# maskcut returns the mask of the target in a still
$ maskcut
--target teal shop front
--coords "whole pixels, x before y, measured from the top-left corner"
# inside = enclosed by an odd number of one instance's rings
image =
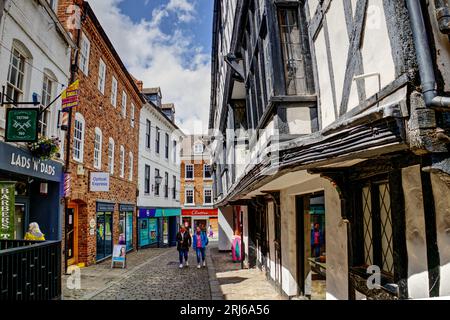
[[[178,227],[181,222],[181,208],[158,208],[156,210],[155,217],[158,218],[158,224],[159,228],[158,238],[159,246],[162,247],[176,246],[176,235],[178,231]]]

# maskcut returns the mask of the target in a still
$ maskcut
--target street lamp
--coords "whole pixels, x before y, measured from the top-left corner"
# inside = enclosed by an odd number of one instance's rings
[[[155,178],[155,181],[158,186],[162,183],[163,178],[158,174]]]

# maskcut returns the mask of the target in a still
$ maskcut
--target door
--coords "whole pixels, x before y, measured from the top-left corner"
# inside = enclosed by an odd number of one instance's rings
[[[97,215],[97,260],[103,259],[112,255],[112,225],[113,221],[111,212],[98,212]]]
[[[78,247],[77,243],[78,237],[78,206],[74,205],[69,205],[67,209],[66,222],[66,239],[67,261],[68,265],[72,265],[77,263],[78,257]]]
[[[15,204],[14,219],[14,240],[23,240],[28,228],[29,220],[29,202],[28,198],[24,197],[16,196]]]

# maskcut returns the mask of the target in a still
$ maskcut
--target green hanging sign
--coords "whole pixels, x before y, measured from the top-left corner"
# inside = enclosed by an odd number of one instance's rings
[[[7,109],[6,120],[6,129],[5,142],[38,142],[38,130],[39,108],[13,108],[11,109]]]
[[[0,240],[13,240],[14,238],[15,225],[14,221],[15,199],[15,182],[0,182]]]

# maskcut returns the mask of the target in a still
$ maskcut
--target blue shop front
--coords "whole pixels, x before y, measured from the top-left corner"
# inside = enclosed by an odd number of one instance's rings
[[[10,209],[1,210],[1,218],[3,222],[0,237],[4,240],[23,240],[30,222],[37,222],[45,236],[46,240],[60,240],[62,231],[63,193],[63,167],[61,163],[49,160],[44,161],[34,157],[28,150],[0,141],[0,187],[2,195],[10,204]]]
[[[176,245],[176,236],[181,219],[181,208],[139,208],[138,219],[138,248],[153,247],[167,247]]]

